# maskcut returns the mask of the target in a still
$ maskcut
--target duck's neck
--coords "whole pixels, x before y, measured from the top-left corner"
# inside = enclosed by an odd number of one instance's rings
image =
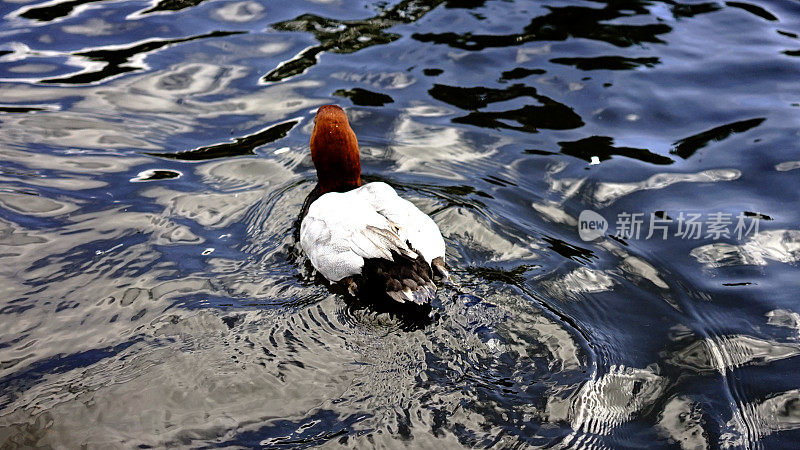
[[[361,180],[352,183],[332,182],[327,183],[320,180],[319,184],[318,182],[320,196],[321,195],[330,192],[346,192],[357,188],[361,186],[362,184]]]
[[[322,115],[318,114],[310,143],[312,159],[316,168],[320,193],[349,191],[362,185],[360,159],[357,138],[347,122],[346,116],[339,114]]]

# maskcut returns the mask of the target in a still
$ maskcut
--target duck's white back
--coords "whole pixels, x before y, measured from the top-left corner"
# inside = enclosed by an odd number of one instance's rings
[[[344,193],[326,193],[312,203],[301,225],[300,234],[301,247],[317,270],[330,281],[338,281],[348,276],[361,274],[365,259],[375,258],[392,259],[392,251],[415,258],[418,251],[429,264],[436,257],[444,258],[445,243],[435,222],[410,202],[399,197],[390,185],[380,182],[374,182]]]

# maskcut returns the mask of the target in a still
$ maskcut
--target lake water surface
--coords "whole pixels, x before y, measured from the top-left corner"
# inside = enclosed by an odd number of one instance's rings
[[[1,448],[293,447],[416,448],[794,448],[800,438],[800,5],[794,1],[686,1],[316,0],[312,1],[138,0],[3,0],[0,4],[0,440]],[[454,284],[440,286],[433,317],[422,325],[351,306],[314,277],[293,236],[294,222],[316,179],[308,148],[314,110],[327,102],[345,106],[360,141],[365,179],[387,181],[436,220],[446,238]]]

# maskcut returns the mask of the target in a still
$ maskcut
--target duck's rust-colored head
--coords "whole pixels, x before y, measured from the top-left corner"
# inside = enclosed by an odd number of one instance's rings
[[[315,117],[315,123],[310,142],[311,155],[317,172],[320,195],[329,192],[344,192],[361,186],[361,172],[359,150],[356,136],[350,126],[346,115],[343,109],[336,105],[324,105],[319,108]]]

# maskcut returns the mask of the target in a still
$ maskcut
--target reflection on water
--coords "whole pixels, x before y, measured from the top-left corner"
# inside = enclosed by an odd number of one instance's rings
[[[566,406],[561,399],[551,397],[548,409],[551,417],[569,420],[573,429],[591,434],[607,434],[616,426],[631,419],[634,415],[657,399],[663,391],[663,378],[649,370],[611,366],[608,373],[597,379],[585,383]],[[583,436],[574,438],[583,441]]]
[[[677,396],[670,399],[665,406],[656,425],[662,435],[667,437],[670,444],[678,444],[681,449],[693,449],[700,450],[710,448],[708,434],[704,429],[702,410],[697,403],[686,397]]]
[[[323,17],[312,14],[303,14],[294,19],[273,24],[272,28],[279,31],[303,31],[312,33],[320,44],[305,49],[291,59],[283,62],[263,77],[264,81],[271,82],[280,81],[303,72],[316,63],[322,52],[351,53],[377,45],[384,45],[399,39],[400,35],[384,31],[392,26],[414,22],[420,19],[432,9],[441,4],[443,0],[402,0],[397,4],[383,10],[378,15],[360,20],[340,20]]]
[[[797,262],[800,258],[800,230],[784,230],[777,229],[760,232],[754,235],[741,245],[735,245],[724,243],[717,243],[709,244],[693,249],[691,255],[700,262],[710,267],[717,267],[731,265],[766,265],[768,260],[789,263]]]
[[[662,189],[676,183],[695,183],[725,181],[735,180],[741,176],[741,172],[735,169],[718,169],[714,170],[708,170],[697,173],[661,173],[650,176],[649,178],[640,182],[625,183],[603,182],[599,184],[594,193],[594,199],[601,204],[610,204],[622,197],[641,190]]]
[[[796,268],[800,255],[796,141],[798,17],[795,6],[780,3],[574,2],[429,1],[425,0],[262,3],[248,1],[11,1],[0,3],[0,258],[0,448],[60,447],[344,447],[789,448],[800,437],[798,368],[800,321]],[[426,325],[348,304],[315,275],[294,240],[297,215],[315,180],[307,146],[316,107],[333,102],[345,105],[360,142],[365,179],[386,181],[435,219],[445,235],[453,282],[441,285],[433,314]],[[727,213],[760,219],[760,228],[742,238],[579,239],[578,218],[583,210],[593,210],[611,222],[622,213]]]
[[[724,336],[717,338],[697,341],[674,354],[674,364],[700,371],[718,370],[722,372],[742,365],[754,363],[768,363],[772,361],[797,356],[800,352],[800,348],[795,344],[783,344],[762,340],[747,336]]]

